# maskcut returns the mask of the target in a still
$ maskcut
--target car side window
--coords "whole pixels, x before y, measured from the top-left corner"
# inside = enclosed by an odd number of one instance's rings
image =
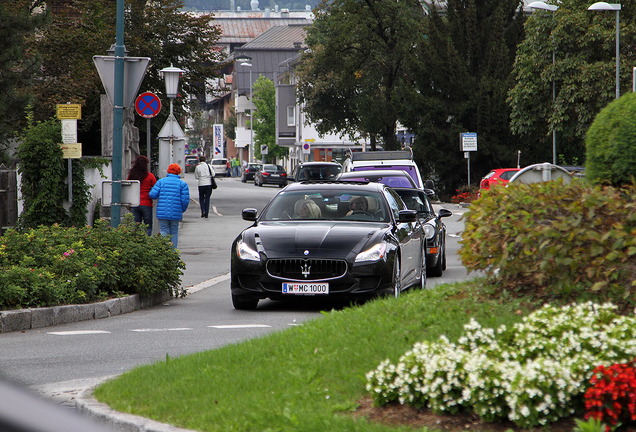
[[[384,193],[396,221],[399,219],[399,211],[404,209],[404,205],[402,201],[397,194],[393,191],[389,189],[384,189]]]

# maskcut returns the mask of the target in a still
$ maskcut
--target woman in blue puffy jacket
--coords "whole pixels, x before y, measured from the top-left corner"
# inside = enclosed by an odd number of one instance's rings
[[[169,165],[167,172],[167,176],[161,179],[154,185],[149,193],[150,199],[157,199],[156,214],[159,223],[161,235],[170,236],[174,248],[178,248],[178,236],[179,224],[189,204],[189,189],[187,183],[180,179],[181,169],[179,165],[174,163]]]

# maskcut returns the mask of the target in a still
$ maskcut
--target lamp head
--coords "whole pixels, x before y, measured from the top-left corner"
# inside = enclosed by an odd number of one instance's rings
[[[612,11],[620,11],[621,9],[621,4],[609,4],[605,2],[599,2],[592,4],[588,9],[588,10],[595,11],[603,10]]]
[[[252,64],[247,62],[244,62],[240,63],[241,66],[252,67]]]
[[[160,72],[160,76],[165,79],[166,89],[166,93],[169,99],[174,99],[177,97],[178,91],[178,87],[179,79],[182,73],[185,73],[185,71],[175,67],[171,66],[163,69]]]
[[[239,54],[237,55],[239,56],[235,57],[235,61],[240,62],[248,62],[253,59],[249,56],[245,54]]]
[[[557,10],[559,7],[555,5],[548,4],[542,1],[536,1],[527,5],[527,7],[534,9],[539,9],[551,11],[553,12]]]

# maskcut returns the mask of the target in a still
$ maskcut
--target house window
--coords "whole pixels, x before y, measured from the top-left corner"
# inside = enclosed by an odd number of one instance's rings
[[[287,126],[295,126],[295,107],[293,106],[288,106],[287,109]]]

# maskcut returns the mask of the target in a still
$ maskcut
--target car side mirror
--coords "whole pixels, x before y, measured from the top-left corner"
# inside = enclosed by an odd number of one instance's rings
[[[452,212],[450,210],[443,208],[441,208],[438,213],[438,215],[440,218],[452,216]]]
[[[414,210],[400,210],[399,213],[398,223],[407,223],[416,222],[417,220],[417,212]]]
[[[431,189],[434,190],[435,188],[434,181],[429,179],[430,180],[426,180],[425,183],[424,187],[427,189]]]
[[[256,221],[257,217],[257,209],[251,208],[247,208],[242,211],[242,219],[248,221]]]

